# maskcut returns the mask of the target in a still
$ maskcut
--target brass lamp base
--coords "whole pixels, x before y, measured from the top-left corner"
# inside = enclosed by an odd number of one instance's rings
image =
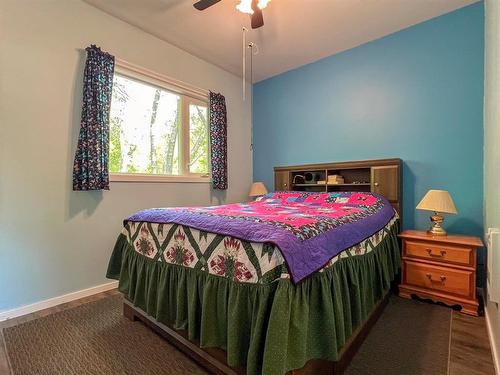
[[[438,236],[445,236],[447,235],[446,231],[442,228],[441,224],[442,224],[444,220],[443,216],[439,215],[438,212],[435,212],[434,215],[430,216],[430,221],[431,219],[432,224],[430,228],[427,232],[428,234]]]

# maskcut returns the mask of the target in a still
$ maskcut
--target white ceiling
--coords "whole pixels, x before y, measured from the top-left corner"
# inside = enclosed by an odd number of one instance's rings
[[[202,12],[195,10],[192,5],[196,0],[83,0],[112,15],[185,50],[230,72],[241,75],[242,63],[241,50],[243,25],[249,29],[248,38],[259,46],[259,53],[254,58],[254,83],[278,74],[381,37],[418,23],[473,3],[478,0],[272,0],[264,12],[265,27],[255,30],[251,30],[248,16],[234,9],[239,0],[224,0]]]

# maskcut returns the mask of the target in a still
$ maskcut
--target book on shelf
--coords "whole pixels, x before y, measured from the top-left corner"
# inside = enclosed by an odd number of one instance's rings
[[[330,184],[343,184],[344,182],[344,178],[340,175],[329,175],[327,179],[329,185]]]

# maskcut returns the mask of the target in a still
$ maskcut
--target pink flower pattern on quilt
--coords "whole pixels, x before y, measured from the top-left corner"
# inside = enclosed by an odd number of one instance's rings
[[[376,194],[365,192],[339,192],[321,193],[295,192],[276,192],[265,195],[262,199],[248,203],[238,203],[221,206],[203,207],[189,207],[180,209],[203,214],[220,216],[270,224],[289,230],[302,241],[341,225],[351,223],[373,214],[383,205],[382,199]]]

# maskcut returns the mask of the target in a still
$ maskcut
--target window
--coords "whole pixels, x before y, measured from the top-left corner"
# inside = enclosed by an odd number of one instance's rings
[[[166,82],[122,69],[115,69],[110,115],[110,142],[109,159],[110,177],[112,181],[192,181],[197,182],[208,181],[209,173],[208,101],[203,95],[191,96],[180,90],[173,88]]]

